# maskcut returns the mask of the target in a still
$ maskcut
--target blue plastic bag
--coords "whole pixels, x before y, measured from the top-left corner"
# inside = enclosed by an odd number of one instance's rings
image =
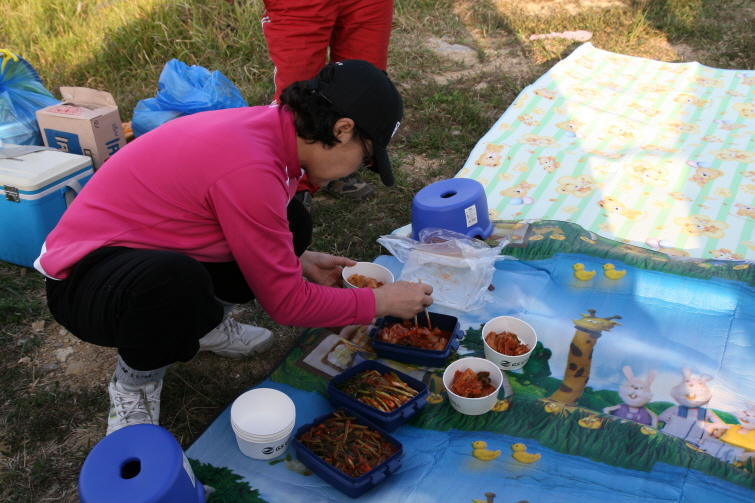
[[[132,127],[135,137],[139,136],[174,118],[205,111],[244,107],[248,106],[237,87],[218,71],[211,72],[203,67],[194,65],[190,67],[179,60],[173,59],[165,65],[158,82],[159,90],[156,97],[140,101],[135,108],[132,120]]]
[[[0,49],[0,140],[7,143],[21,145],[44,145],[36,118],[36,110],[60,103],[44,86],[39,76],[33,67],[25,60],[19,56],[5,49]]]

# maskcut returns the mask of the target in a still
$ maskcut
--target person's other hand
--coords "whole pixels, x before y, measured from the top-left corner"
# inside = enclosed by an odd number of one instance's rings
[[[340,257],[318,252],[305,251],[300,258],[302,265],[303,276],[312,282],[324,286],[339,287],[343,286],[342,271],[344,266],[354,266],[356,262],[345,257]]]
[[[376,302],[376,317],[380,317],[388,315],[398,317],[404,319],[410,319],[434,302],[431,296],[433,289],[431,285],[420,283],[412,283],[404,281],[399,281],[393,283],[387,284],[373,290]]]

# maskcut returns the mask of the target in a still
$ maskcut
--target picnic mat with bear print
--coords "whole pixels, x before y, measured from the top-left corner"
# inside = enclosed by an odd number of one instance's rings
[[[406,451],[399,470],[358,499],[366,502],[439,503],[452,502],[535,503],[578,502],[585,503],[742,503],[755,501],[755,265],[713,259],[677,261],[662,253],[606,239],[564,221],[498,223],[492,240],[508,234],[513,239],[503,252],[511,258],[498,262],[492,283],[493,302],[467,313],[432,305],[430,310],[456,316],[466,334],[456,357],[483,356],[481,326],[491,318],[505,314],[523,319],[537,331],[539,341],[525,368],[507,373],[508,381],[493,410],[480,416],[465,416],[452,410],[441,378],[443,369],[416,367],[381,360],[425,382],[431,391],[422,413],[393,432]],[[302,466],[292,448],[271,462],[248,459],[239,451],[231,425],[229,406],[186,451],[198,480],[217,489],[208,502],[332,503],[352,500]],[[261,386],[284,390],[297,405],[296,429],[333,410],[326,393],[328,379],[371,354],[356,352],[354,344],[370,347],[365,327],[351,327],[337,335],[325,329],[305,330],[297,346]],[[399,278],[403,267],[395,257],[381,256],[375,260]]]
[[[558,220],[577,223],[587,230],[615,240],[663,252],[671,256],[753,261],[755,252],[755,71],[713,69],[696,63],[668,63],[610,53],[585,43],[527,88],[479,142],[457,176],[475,179],[484,184],[492,218],[504,220]]]

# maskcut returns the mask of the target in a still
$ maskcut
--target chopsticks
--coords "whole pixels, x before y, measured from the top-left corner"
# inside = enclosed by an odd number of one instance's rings
[[[419,327],[417,314],[415,314],[414,317],[414,321],[416,330],[419,331]],[[421,284],[421,277],[419,281]],[[409,282],[412,283],[413,283],[413,280]]]
[[[424,314],[425,313],[428,326],[429,330],[433,330],[432,326],[428,309],[425,306],[424,310]],[[422,283],[422,279],[420,278],[418,278],[418,282],[421,284]],[[416,315],[415,317],[415,324],[416,322]]]

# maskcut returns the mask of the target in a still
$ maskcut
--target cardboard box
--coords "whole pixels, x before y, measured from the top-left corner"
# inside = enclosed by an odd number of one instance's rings
[[[79,87],[60,87],[63,103],[38,110],[36,114],[45,146],[56,148],[61,151],[91,157],[95,171],[111,156],[126,144],[125,138],[116,103],[110,93]]]

